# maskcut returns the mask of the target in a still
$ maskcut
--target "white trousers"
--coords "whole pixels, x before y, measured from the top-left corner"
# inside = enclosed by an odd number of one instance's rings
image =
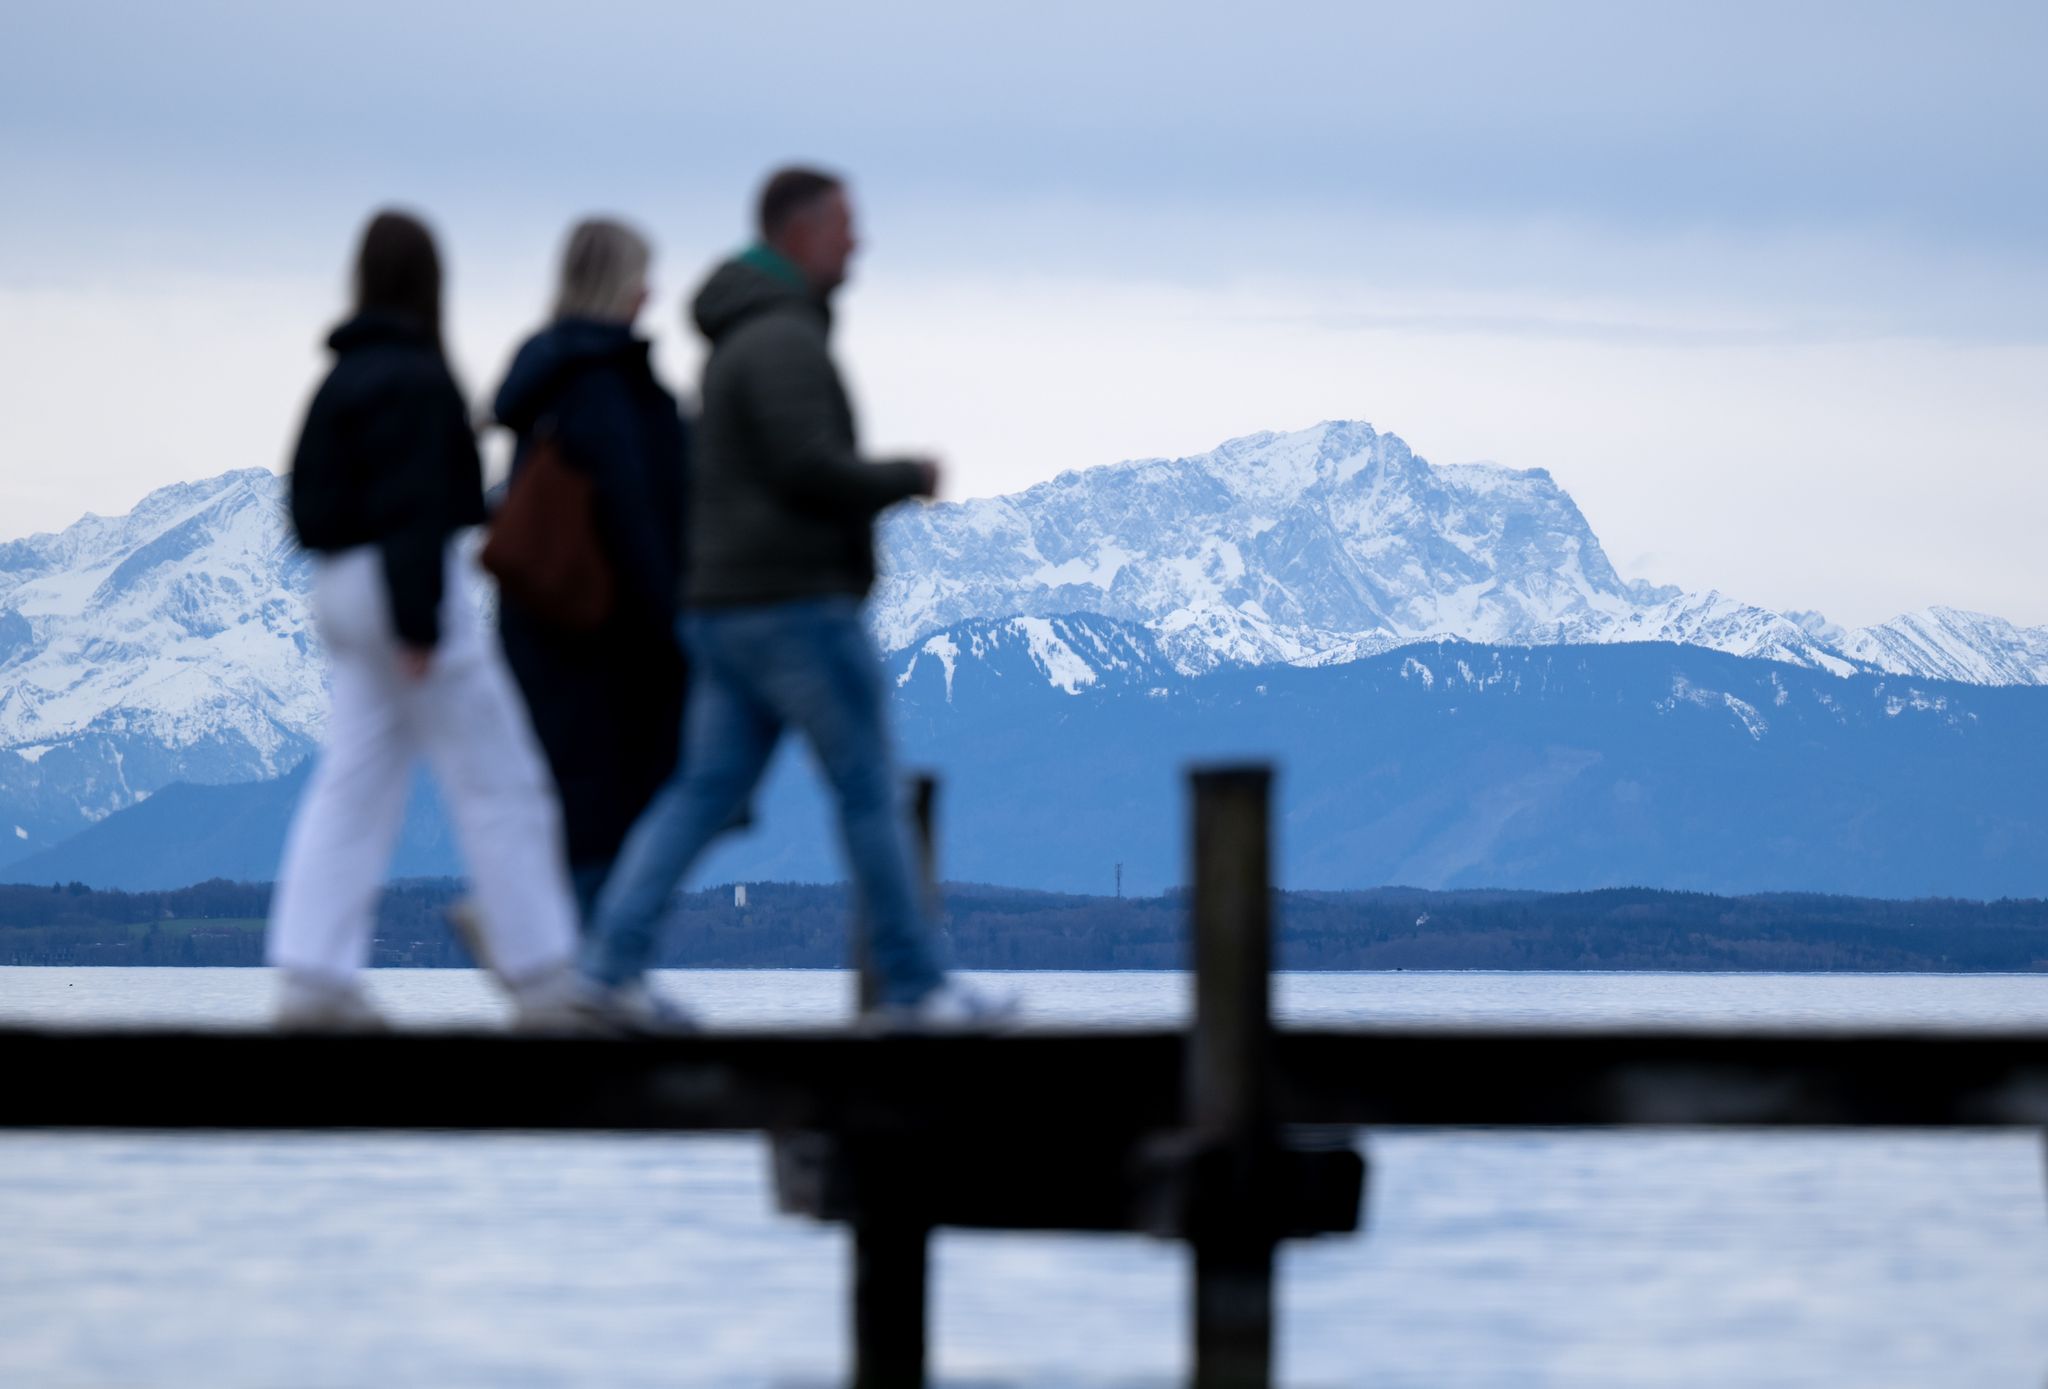
[[[449,546],[440,638],[425,678],[415,680],[401,670],[380,553],[368,546],[316,559],[310,608],[330,662],[332,701],[327,737],[291,824],[272,908],[266,952],[272,965],[344,980],[367,963],[376,907],[402,823],[414,766],[425,759],[454,827],[497,971],[509,982],[521,983],[573,958],[577,927],[556,795],[531,725],[497,648],[478,623],[470,568]]]

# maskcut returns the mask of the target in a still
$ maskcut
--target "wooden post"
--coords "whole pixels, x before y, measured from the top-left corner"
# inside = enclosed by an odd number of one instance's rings
[[[919,1217],[885,1212],[874,1185],[893,1188],[891,1180],[878,1169],[896,1167],[885,1150],[869,1150],[861,1200],[870,1212],[853,1220],[852,1260],[854,1389],[921,1389],[925,1382],[930,1227]],[[935,810],[938,781],[930,773],[919,773],[912,778],[913,849],[925,911],[936,912]],[[857,998],[863,1013],[880,1005],[880,981],[873,967],[864,925],[856,934]]]
[[[1188,1056],[1186,1107],[1189,1124],[1204,1155],[1194,1223],[1194,1382],[1198,1389],[1265,1389],[1271,1382],[1273,1327],[1272,1280],[1276,1231],[1266,1218],[1261,1180],[1274,1150],[1270,1005],[1271,931],[1270,805],[1271,771],[1263,766],[1200,770],[1193,775],[1193,942],[1196,998]]]
[[[921,1225],[887,1217],[854,1222],[853,1287],[854,1389],[924,1389],[927,1336],[928,1230]]]

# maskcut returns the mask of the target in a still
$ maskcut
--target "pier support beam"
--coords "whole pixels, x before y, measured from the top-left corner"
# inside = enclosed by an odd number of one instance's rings
[[[928,1250],[930,1233],[924,1226],[899,1219],[881,1218],[854,1222],[852,1320],[854,1389],[923,1389],[926,1379]]]
[[[1271,1383],[1274,1328],[1274,1244],[1269,1240],[1249,1239],[1241,1242],[1207,1239],[1197,1241],[1194,1250],[1194,1383],[1198,1389],[1264,1389]]]
[[[1194,1249],[1193,1332],[1194,1382],[1198,1389],[1264,1389],[1271,1381],[1274,1330],[1272,1280],[1277,1231],[1265,1178],[1276,1165],[1269,980],[1271,961],[1271,771],[1264,767],[1231,767],[1194,773],[1192,931],[1195,1010],[1186,1071],[1186,1115],[1198,1154],[1188,1222]]]
[[[922,1389],[926,1382],[929,1225],[918,1219],[871,1212],[852,1221],[852,1349],[854,1389]],[[938,779],[927,772],[910,778],[911,844],[918,873],[923,907],[935,929],[938,908],[935,824]],[[880,1005],[880,987],[869,948],[867,922],[864,915],[855,932],[856,1006],[864,1014]]]

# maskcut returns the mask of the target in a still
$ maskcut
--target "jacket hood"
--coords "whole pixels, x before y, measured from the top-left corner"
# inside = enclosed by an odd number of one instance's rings
[[[434,346],[433,339],[424,326],[410,316],[380,309],[373,309],[360,312],[340,324],[331,331],[327,339],[328,347],[339,354],[356,348],[388,343],[430,347]]]
[[[527,429],[547,410],[570,375],[592,362],[615,357],[645,361],[649,344],[634,335],[629,324],[586,319],[560,319],[535,333],[520,347],[495,397],[493,411],[496,421],[521,432]]]
[[[811,292],[794,266],[765,246],[757,246],[721,264],[705,281],[693,301],[693,319],[704,336],[714,342],[741,324],[766,312],[795,306],[823,316],[827,309]]]

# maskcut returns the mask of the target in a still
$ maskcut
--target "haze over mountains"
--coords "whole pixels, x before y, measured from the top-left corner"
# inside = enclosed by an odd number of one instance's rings
[[[1583,841],[1603,820],[1573,796],[1630,780],[1630,766],[1672,751],[1674,769],[1733,729],[1757,761],[1751,792],[1781,798],[1801,759],[1807,816],[1844,816],[1910,742],[1920,810],[1989,816],[1964,872],[1903,871],[1906,880],[1961,893],[2048,889],[2040,825],[2015,804],[1986,806],[1983,777],[2038,756],[2048,687],[2048,630],[1938,607],[1863,629],[1622,579],[1574,502],[1546,473],[1479,465],[1433,468],[1396,437],[1353,422],[1235,440],[1206,455],[1070,471],[1015,496],[900,510],[885,525],[885,571],[872,619],[894,663],[912,753],[1030,801],[1057,793],[1082,825],[1107,803],[1085,776],[1055,785],[1045,776],[1118,706],[1144,710],[1116,735],[1148,770],[1117,814],[1178,826],[1171,774],[1184,756],[1284,752],[1292,780],[1384,763],[1398,710],[1416,697],[1465,712],[1408,727],[1407,761],[1542,738],[1585,755],[1548,761],[1554,785],[1457,850],[1386,854],[1385,830],[1423,814],[1416,797],[1469,808],[1503,784],[1481,764],[1445,761],[1438,780],[1376,802],[1367,780],[1326,786],[1311,814],[1290,810],[1291,833],[1335,836],[1314,857],[1314,886],[1441,885],[1792,887],[1884,891],[1855,876],[1856,843],[1814,854],[1802,880],[1799,825],[1776,857],[1732,841],[1689,868],[1670,856],[1559,855],[1541,844]],[[263,782],[287,773],[315,747],[324,710],[321,667],[305,604],[309,567],[287,538],[281,480],[259,469],[155,491],[131,513],[0,545],[0,875],[148,886],[128,874],[154,843],[164,871],[208,876],[181,844],[174,804],[126,829],[109,823],[169,784]],[[821,807],[805,802],[790,758],[768,797],[767,831],[727,853],[734,876],[833,876]],[[978,875],[1020,885],[1059,886],[1062,832],[1024,818]],[[1288,728],[1256,711],[1274,688],[1296,692]],[[1481,739],[1468,732],[1480,693],[1504,714]],[[1619,713],[1558,724],[1556,700]],[[1179,868],[1163,850],[1145,872],[1173,882]],[[268,860],[249,832],[235,866]],[[960,842],[987,829],[962,815]]]

